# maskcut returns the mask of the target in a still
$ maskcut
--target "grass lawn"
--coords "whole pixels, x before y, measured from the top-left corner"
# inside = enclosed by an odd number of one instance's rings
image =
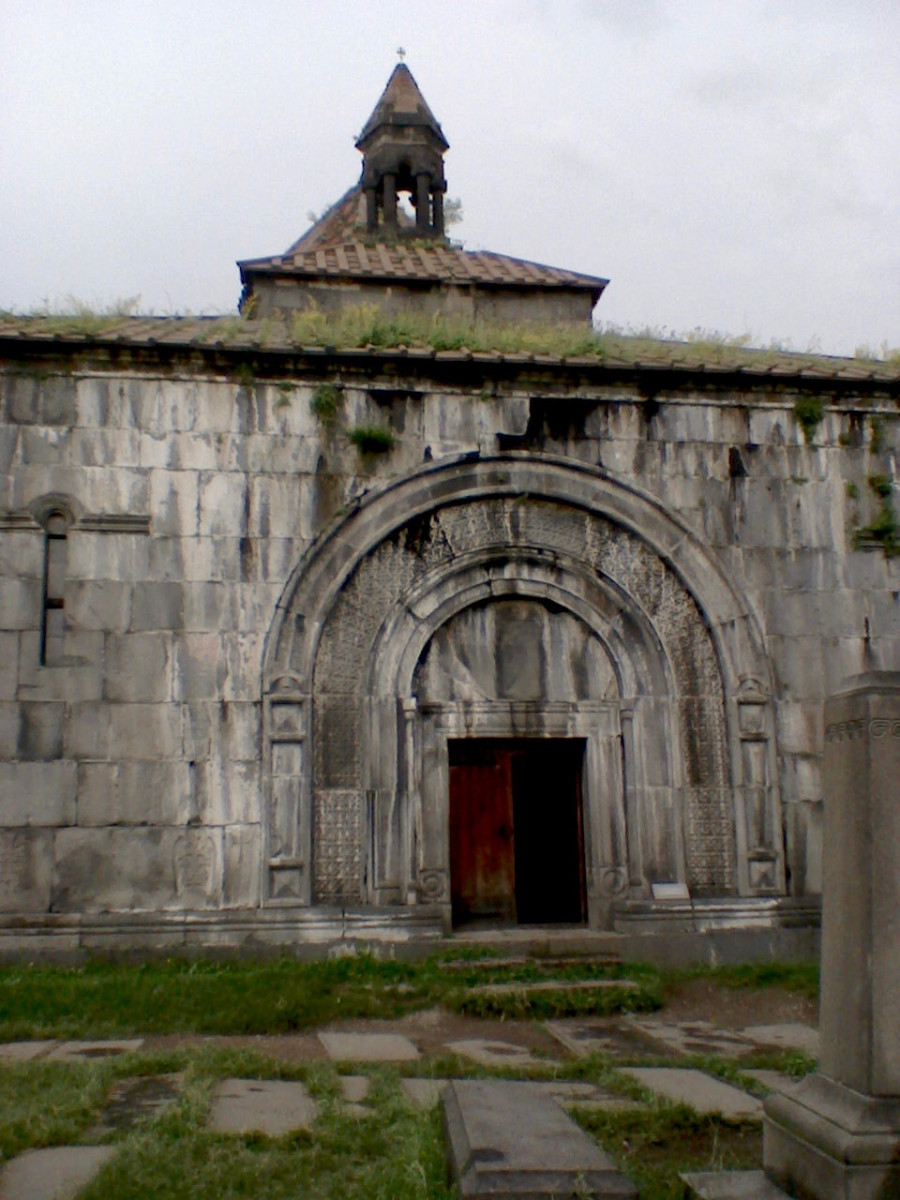
[[[160,1052],[134,1053],[91,1061],[6,1063],[0,1067],[0,1157],[4,1161],[30,1148],[105,1141],[117,1150],[79,1200],[196,1200],[336,1198],[451,1198],[438,1108],[422,1112],[405,1099],[396,1069],[366,1065],[353,1068],[373,1081],[363,1117],[341,1102],[338,1069],[328,1062],[284,1062],[245,1048],[191,1044]],[[543,1018],[601,1003],[603,1010],[659,1007],[670,988],[699,972],[659,972],[649,967],[592,963],[548,966],[539,960],[503,963],[455,955],[405,963],[362,957],[312,963],[278,960],[237,963],[158,961],[140,965],[94,963],[78,968],[22,966],[0,968],[0,1040],[132,1037],[159,1034],[281,1034],[344,1019],[398,1017],[428,1007],[480,1015],[485,999],[471,987],[514,983],[488,1015]],[[580,1112],[577,1117],[640,1186],[641,1200],[680,1200],[679,1170],[758,1165],[762,1154],[759,1123],[730,1123],[651,1099],[617,1069],[628,1061],[648,1063],[647,1054],[628,1060],[603,1054],[559,1067],[490,1071],[446,1053],[402,1066],[406,1074],[582,1078],[619,1093],[628,1103],[621,1111]],[[314,1129],[283,1138],[214,1134],[205,1127],[214,1083],[228,1077],[302,1079],[319,1107]],[[174,1074],[178,1080],[177,1098],[166,1108],[114,1129],[104,1122],[110,1091],[118,1080]],[[720,990],[769,988],[799,996],[816,994],[814,968],[767,966],[699,971]],[[528,992],[528,984],[552,979],[631,981],[632,986],[567,994],[562,990]],[[697,1066],[736,1083],[751,1060],[656,1058],[652,1062]],[[802,1056],[769,1054],[752,1062],[800,1074],[814,1065]]]

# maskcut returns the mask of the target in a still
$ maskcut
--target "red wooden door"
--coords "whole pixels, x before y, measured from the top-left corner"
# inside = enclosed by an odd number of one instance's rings
[[[478,918],[507,922],[516,921],[515,868],[511,755],[506,747],[474,741],[456,743],[450,758],[450,855],[452,914],[454,924]]]

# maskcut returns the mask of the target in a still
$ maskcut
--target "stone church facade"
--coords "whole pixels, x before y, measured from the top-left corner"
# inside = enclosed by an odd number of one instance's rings
[[[823,699],[852,674],[898,665],[900,602],[892,503],[900,371],[888,364],[617,339],[598,352],[305,342],[297,318],[338,321],[358,307],[486,324],[585,327],[607,281],[452,246],[443,231],[444,135],[405,67],[398,66],[360,138],[363,179],[285,254],[244,264],[241,318],[2,319],[0,336],[0,951],[9,953],[207,947],[257,949],[347,938],[424,939],[451,928],[562,924],[619,931],[805,927],[815,923],[820,885]]]

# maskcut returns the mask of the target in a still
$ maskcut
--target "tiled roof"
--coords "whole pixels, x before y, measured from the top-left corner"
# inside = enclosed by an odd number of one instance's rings
[[[240,262],[242,280],[253,274],[275,274],[303,278],[326,278],[469,283],[491,286],[591,289],[599,294],[608,283],[605,279],[489,252],[463,250],[438,242],[419,241],[375,242],[352,240],[337,244],[309,245],[305,236],[284,255]]]
[[[354,241],[365,228],[366,220],[364,192],[358,183],[352,187],[336,202],[281,256],[276,256],[276,260],[266,259],[258,261],[267,262],[290,258],[302,252]],[[397,209],[397,222],[401,229],[415,229],[415,221],[408,216],[401,207]]]
[[[359,360],[367,355],[413,361],[503,363],[516,366],[597,368],[614,371],[662,371],[677,375],[739,376],[749,384],[767,381],[813,387],[837,382],[846,385],[888,386],[893,391],[900,382],[900,358],[878,359],[846,358],[758,349],[725,343],[709,346],[612,334],[597,336],[594,344],[569,352],[555,347],[553,330],[542,345],[539,332],[519,350],[491,348],[489,339],[473,340],[474,348],[438,350],[429,345],[372,346],[342,345],[329,329],[322,332],[324,341],[295,333],[292,322],[275,318],[247,319],[236,316],[192,317],[76,315],[32,316],[0,315],[0,356],[11,357],[18,347],[76,349],[88,347],[259,352],[274,356],[305,355]]]

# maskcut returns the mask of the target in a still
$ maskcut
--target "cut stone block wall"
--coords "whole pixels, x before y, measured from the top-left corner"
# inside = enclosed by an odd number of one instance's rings
[[[741,600],[765,651],[774,740],[774,788],[780,802],[787,890],[796,897],[814,895],[821,887],[822,704],[847,676],[900,663],[900,580],[896,559],[854,546],[853,533],[878,512],[868,478],[891,474],[900,439],[892,401],[831,398],[809,444],[792,412],[795,392],[773,387],[657,390],[650,405],[638,383],[592,382],[530,368],[487,383],[477,364],[452,378],[423,366],[408,378],[324,358],[321,367],[239,381],[206,365],[91,365],[61,351],[37,365],[9,362],[0,380],[0,905],[5,913],[66,914],[253,909],[280,896],[266,881],[269,859],[280,854],[285,901],[301,896],[315,851],[279,815],[298,803],[296,779],[318,777],[333,794],[334,836],[321,835],[319,865],[339,882],[321,889],[322,902],[347,903],[357,881],[366,900],[368,804],[356,756],[364,743],[345,744],[349,721],[338,675],[323,667],[318,715],[299,709],[297,732],[279,733],[267,724],[266,647],[317,539],[382,491],[461,456],[569,463],[602,483],[634,491],[698,544]],[[45,510],[54,497],[70,512],[62,658],[54,665],[40,665]],[[361,454],[347,434],[362,424],[390,427],[394,446],[380,454]],[[331,380],[340,384],[340,407],[333,422],[315,416],[315,388]],[[371,565],[397,589],[410,561],[409,544]],[[329,817],[324,795],[309,795],[312,828]],[[675,542],[663,555],[673,579],[683,578]],[[636,558],[634,588],[656,586]],[[355,636],[334,617],[324,638]],[[643,529],[623,526],[616,536],[642,543]],[[539,511],[524,491],[511,509]],[[868,432],[871,413],[882,414],[878,440]],[[284,677],[297,666],[285,650]]]

